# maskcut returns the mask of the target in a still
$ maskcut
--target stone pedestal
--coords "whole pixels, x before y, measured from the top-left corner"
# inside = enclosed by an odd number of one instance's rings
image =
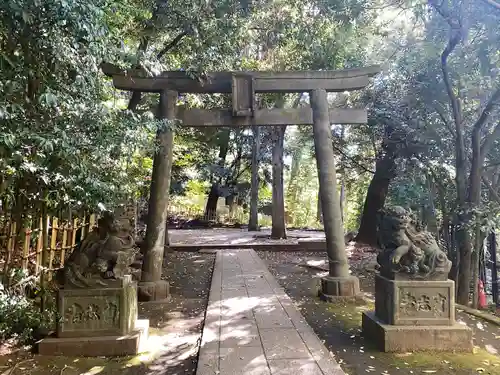
[[[320,298],[327,301],[334,302],[339,301],[339,299],[343,299],[350,300],[358,298],[360,296],[360,292],[359,279],[353,276],[341,277],[325,276],[327,277],[322,278],[321,281]]]
[[[39,353],[47,355],[86,356],[97,356],[136,355],[140,350],[140,345],[147,337],[149,324],[147,320],[138,321],[137,294],[137,285],[129,275],[120,280],[116,280],[106,287],[98,288],[61,288],[58,293],[58,311],[60,318],[57,327],[56,337],[41,340],[38,344]]]
[[[139,299],[141,302],[164,301],[170,299],[170,292],[169,283],[164,280],[159,280],[157,281],[147,282],[141,281],[139,284]]]
[[[376,343],[379,349],[385,352],[402,352],[424,350],[451,351],[472,351],[472,329],[455,322],[454,282],[450,280],[438,281],[393,280],[377,275],[375,286],[375,312],[363,313],[362,322],[363,335]]]

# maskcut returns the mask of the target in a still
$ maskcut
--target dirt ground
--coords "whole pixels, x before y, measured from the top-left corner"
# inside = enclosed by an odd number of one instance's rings
[[[325,273],[319,270],[302,266],[307,262],[312,265],[319,265],[326,261],[325,257],[318,253],[258,252],[266,262],[271,272],[297,305],[308,322],[332,353],[348,375],[359,375],[368,373],[392,375],[423,374],[463,375],[480,374],[500,375],[500,327],[488,323],[462,312],[457,312],[457,321],[472,328],[474,333],[475,354],[458,354],[406,353],[397,355],[382,353],[371,347],[369,342],[361,336],[361,311],[373,309],[374,272],[366,272],[364,265],[352,264],[353,273],[360,278],[361,287],[367,300],[366,304],[333,304],[320,301],[315,295],[318,281]]]
[[[166,303],[146,303],[140,305],[139,317],[150,319],[150,335],[147,352],[135,357],[111,359],[102,357],[98,358],[82,358],[54,357],[34,355],[25,349],[0,357],[0,375],[116,375],[195,375],[199,346],[215,257],[211,254],[185,253],[167,253],[165,260],[165,275],[171,286],[172,299]]]

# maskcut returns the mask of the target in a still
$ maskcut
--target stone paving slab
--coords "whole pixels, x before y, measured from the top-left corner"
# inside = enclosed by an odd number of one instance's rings
[[[197,368],[197,375],[346,375],[303,317],[288,296],[268,270],[263,260],[252,249],[230,250],[217,251],[215,264]]]

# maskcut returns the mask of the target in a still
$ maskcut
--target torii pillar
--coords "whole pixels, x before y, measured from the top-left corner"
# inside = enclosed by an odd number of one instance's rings
[[[329,264],[329,275],[321,279],[321,287],[320,296],[327,300],[333,300],[344,297],[355,297],[360,294],[359,278],[350,275],[347,255],[345,249],[344,235],[339,196],[337,190],[336,171],[332,141],[332,134],[326,89],[315,89],[310,94],[310,99],[313,115],[313,127],[314,141],[320,189],[320,201],[322,210],[327,252]]]
[[[141,278],[139,285],[139,298],[144,301],[154,301],[163,300],[169,297],[169,285],[167,281],[161,279],[165,246],[166,225],[167,221],[169,193],[171,176],[169,172],[172,166],[173,156],[173,145],[174,135],[172,130],[166,127],[158,130],[156,137],[157,147],[154,157],[148,212],[147,227],[143,250],[144,254]],[[159,119],[175,120],[176,115],[176,105],[178,92],[164,89],[160,92],[159,109]]]

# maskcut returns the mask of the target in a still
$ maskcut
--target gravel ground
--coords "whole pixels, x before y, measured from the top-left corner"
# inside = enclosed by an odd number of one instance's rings
[[[445,375],[500,374],[500,328],[460,312],[457,315],[457,320],[474,328],[475,354],[451,354],[405,353],[397,355],[382,353],[371,347],[369,342],[361,336],[361,311],[373,309],[373,304],[369,302],[365,305],[345,304],[333,304],[320,301],[315,295],[318,279],[325,274],[320,268],[327,259],[317,253],[271,252],[258,252],[266,262],[271,272],[297,305],[308,322],[336,358],[348,375],[359,375],[368,373],[397,375],[410,374],[441,374]],[[361,288],[368,300],[373,298],[374,272],[365,270],[373,264],[373,257],[356,257],[351,259],[351,270],[360,278]],[[310,267],[303,267],[308,262]]]

